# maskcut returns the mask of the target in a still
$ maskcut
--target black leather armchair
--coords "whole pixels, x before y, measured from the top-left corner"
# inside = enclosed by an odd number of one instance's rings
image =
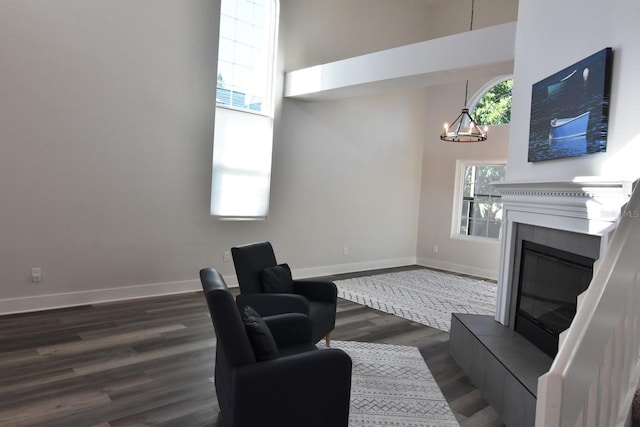
[[[311,339],[311,323],[308,317],[298,313],[278,315],[264,318],[277,346],[279,356],[273,360],[257,361],[253,347],[234,299],[217,270],[209,268],[200,271],[200,278],[217,338],[215,372],[215,386],[221,413],[222,426],[328,427],[346,427],[348,423],[352,361],[346,353],[338,349],[318,349]]]
[[[259,242],[233,247],[231,250],[241,294],[237,296],[236,300],[240,309],[249,304],[262,316],[285,313],[301,313],[309,316],[313,324],[313,339],[315,343],[326,337],[326,347],[330,346],[331,332],[335,327],[335,323],[337,303],[337,289],[334,283],[328,281],[301,279],[293,280],[292,292],[284,293],[264,293],[263,278],[263,273],[265,269],[277,266],[276,258],[270,242]]]

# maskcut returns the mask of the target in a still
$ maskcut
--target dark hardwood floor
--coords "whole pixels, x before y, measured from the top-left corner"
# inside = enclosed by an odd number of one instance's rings
[[[0,426],[129,426],[140,425],[171,426],[218,426],[218,408],[212,378],[213,374],[215,338],[202,293],[189,293],[17,315],[0,316]],[[448,334],[435,329],[341,299],[333,339],[411,345],[418,347],[461,426],[493,427],[503,425],[493,410],[448,354]],[[349,275],[331,276],[332,280],[374,273],[364,272]]]

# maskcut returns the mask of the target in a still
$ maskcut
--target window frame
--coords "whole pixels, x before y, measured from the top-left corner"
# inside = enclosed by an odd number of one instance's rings
[[[275,83],[278,47],[278,33],[280,9],[280,4],[279,0],[265,0],[265,3],[271,3],[271,12],[269,18],[270,31],[268,36],[269,44],[267,56],[268,56],[266,71],[267,87],[265,101],[266,107],[261,111],[252,110],[248,108],[243,108],[232,105],[234,104],[218,104],[217,100],[218,88],[216,83],[216,108],[223,108],[240,112],[270,117],[274,118],[275,105],[276,81]],[[219,75],[219,65],[220,33],[218,36],[218,59],[216,64],[216,82]],[[222,8],[221,6],[220,19],[222,19]]]
[[[216,83],[215,100],[215,117],[210,197],[210,215],[217,220],[228,221],[266,221],[269,212],[273,140],[274,116],[276,101],[276,72],[278,48],[279,0],[265,0],[265,12],[269,14],[267,21],[270,26],[268,34],[268,62],[266,70],[265,98],[261,102],[261,110],[257,111],[248,107],[240,107],[229,104],[218,104],[218,83]],[[215,75],[217,81],[220,75],[218,68],[220,59],[218,59]],[[221,38],[219,34],[218,40],[219,48]],[[236,87],[231,83],[231,91]],[[245,154],[252,153],[252,157]]]
[[[464,192],[464,174],[466,166],[503,166],[506,170],[507,165],[505,159],[478,160],[464,160],[458,159],[456,162],[456,173],[454,186],[453,204],[451,230],[451,239],[499,244],[501,240],[501,230],[498,234],[498,238],[470,235],[466,234],[464,235],[460,233],[460,225],[462,220]],[[502,231],[502,222],[500,228]]]

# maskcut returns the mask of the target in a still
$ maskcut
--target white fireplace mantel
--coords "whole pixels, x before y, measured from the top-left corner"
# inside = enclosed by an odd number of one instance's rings
[[[505,325],[509,325],[509,320],[513,279],[516,232],[518,224],[525,224],[597,236],[601,236],[600,259],[606,249],[610,235],[614,230],[624,204],[628,202],[632,189],[633,182],[619,180],[615,181],[602,179],[597,177],[586,177],[570,181],[512,182],[492,183],[502,195],[503,208],[501,250],[498,278],[498,290],[496,312],[496,320]]]

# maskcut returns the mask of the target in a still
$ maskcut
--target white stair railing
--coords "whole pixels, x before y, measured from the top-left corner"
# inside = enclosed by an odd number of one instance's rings
[[[630,200],[625,208],[605,254],[596,266],[591,284],[581,297],[576,315],[569,329],[563,334],[559,350],[549,372],[539,378],[537,396],[536,427],[598,426],[607,427],[630,425],[630,414],[631,404],[640,376],[640,193],[636,185]]]

